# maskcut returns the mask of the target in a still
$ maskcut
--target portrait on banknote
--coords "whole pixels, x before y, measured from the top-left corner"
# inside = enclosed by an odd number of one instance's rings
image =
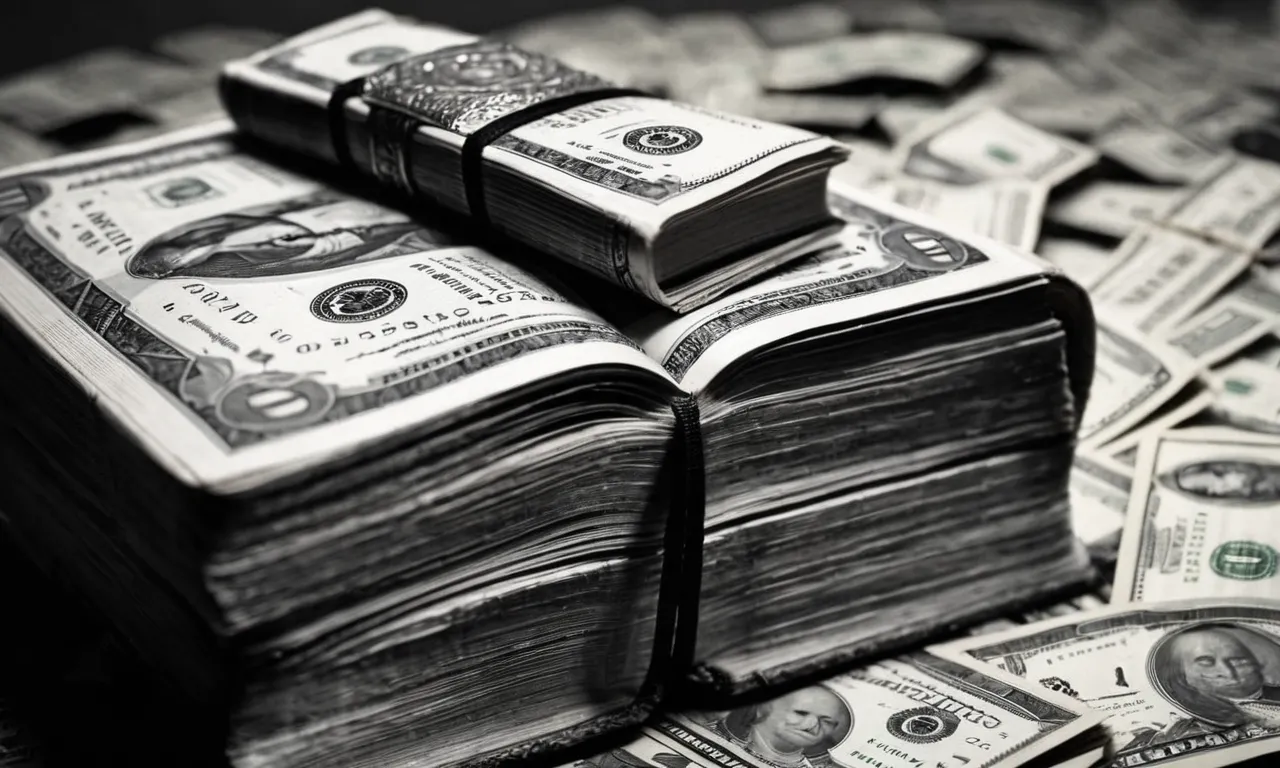
[[[1170,631],[1153,645],[1148,662],[1157,693],[1176,706],[1198,719],[1219,726],[1238,726],[1256,722],[1274,725],[1280,723],[1280,637],[1264,631],[1239,624],[1222,622],[1193,624]]]
[[[447,244],[445,237],[418,225],[397,212],[329,190],[323,190],[300,197],[219,214],[184,223],[156,237],[131,256],[127,263],[127,273],[136,277],[158,279],[170,277],[203,278],[248,278],[298,274],[407,254],[431,251]]]
[[[1168,489],[1203,500],[1236,503],[1273,503],[1280,500],[1280,464],[1246,460],[1214,460],[1187,463],[1159,476],[1157,481]]]
[[[822,766],[832,764],[828,751],[845,739],[852,726],[853,717],[847,703],[826,686],[810,686],[770,701],[696,719],[709,730],[773,766]]]

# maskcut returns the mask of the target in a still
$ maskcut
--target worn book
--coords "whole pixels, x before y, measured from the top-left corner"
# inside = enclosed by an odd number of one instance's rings
[[[17,168],[0,178],[0,359],[22,373],[3,382],[5,455],[13,479],[4,512],[31,552],[101,607],[158,675],[218,715],[225,751],[234,766],[457,766],[532,759],[640,719],[673,686],[729,695],[800,678],[1009,612],[1083,580],[1088,562],[1071,535],[1066,483],[1092,375],[1094,322],[1083,292],[1045,264],[989,241],[952,235],[921,216],[851,190],[831,189],[829,208],[842,225],[836,241],[691,314],[620,301],[529,250],[486,251],[451,226],[308,166],[264,154],[224,123]]]

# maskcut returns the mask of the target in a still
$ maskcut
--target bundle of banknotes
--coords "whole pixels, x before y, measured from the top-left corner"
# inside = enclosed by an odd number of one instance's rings
[[[1280,44],[1261,31],[1154,0],[1082,4],[894,1],[787,5],[758,13],[690,12],[662,19],[627,6],[541,19],[483,38],[370,11],[282,42],[252,30],[191,30],[157,42],[153,54],[99,53],[119,70],[161,66],[104,102],[49,96],[82,72],[112,78],[112,66],[70,62],[0,85],[36,105],[0,115],[16,162],[207,122],[227,109],[248,143],[225,123],[19,168],[0,176],[0,353],[31,370],[4,398],[48,406],[5,410],[7,465],[18,469],[3,524],[45,568],[77,584],[162,679],[223,713],[227,757],[234,765],[454,765],[549,759],[590,738],[578,768],[1230,764],[1280,750],[1280,525],[1280,367],[1280,158],[1272,154]],[[491,136],[511,113],[583,94],[596,97]],[[692,533],[671,528],[693,493],[702,512]],[[1088,586],[1081,542],[1114,584]],[[669,406],[693,394],[701,413]]]

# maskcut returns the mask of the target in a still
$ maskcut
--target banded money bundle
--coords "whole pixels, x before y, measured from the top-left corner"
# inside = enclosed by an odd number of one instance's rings
[[[694,669],[693,682],[723,693],[811,675],[834,663],[892,650],[1080,583],[1087,564],[1070,535],[1066,485],[1075,431],[1090,379],[1092,318],[1080,292],[1039,265],[992,242],[957,238],[902,210],[855,192],[832,191],[840,238],[763,281],[686,316],[653,308],[626,327],[611,296],[580,297],[528,253],[489,254],[442,225],[419,219],[236,146],[226,124],[15,170],[0,179],[0,305],[4,360],[26,360],[31,374],[5,384],[4,401],[47,404],[3,411],[5,462],[18,479],[5,502],[8,524],[34,553],[102,608],[161,676],[219,715],[235,765],[461,765],[531,757],[641,718],[664,685]]]
[[[801,130],[712,112],[618,89],[595,75],[574,70],[545,56],[439,27],[421,25],[378,11],[368,11],[325,25],[225,68],[221,85],[227,110],[247,134],[370,174],[384,184],[468,215],[476,222],[676,310],[691,310],[795,256],[830,232],[833,222],[824,202],[827,172],[847,154],[836,141]]]

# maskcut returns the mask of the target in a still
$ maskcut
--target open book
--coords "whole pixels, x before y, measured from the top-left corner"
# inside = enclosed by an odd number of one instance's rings
[[[1074,436],[1091,378],[1093,321],[1083,293],[1038,262],[989,242],[965,242],[900,209],[834,189],[831,206],[844,223],[838,242],[690,315],[626,316],[605,290],[572,289],[529,254],[490,254],[449,231],[241,147],[225,122],[145,142],[47,161],[0,175],[0,358],[15,374],[1,383],[5,414],[11,486],[5,514],[36,555],[101,606],[144,657],[195,700],[221,707],[230,723],[227,751],[235,765],[451,765],[527,758],[639,718],[676,679],[733,693],[897,647],[1004,611],[1082,578],[1085,561],[1070,535],[1066,488]]]

